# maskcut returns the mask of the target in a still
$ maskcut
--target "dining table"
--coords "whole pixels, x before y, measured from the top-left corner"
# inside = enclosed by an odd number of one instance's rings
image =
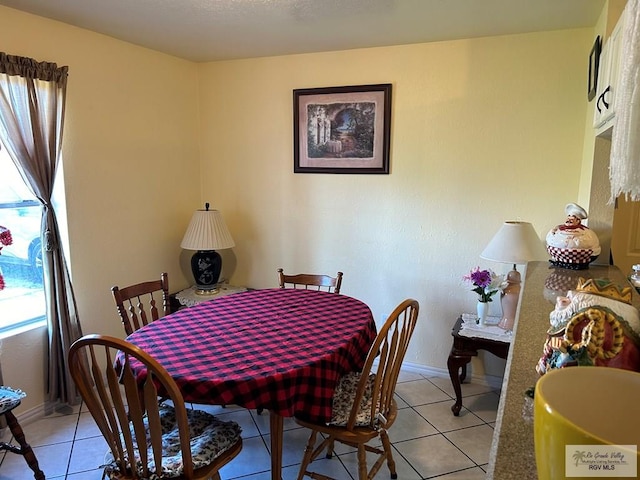
[[[127,337],[127,341],[140,347],[157,360],[176,382],[186,402],[215,405],[236,405],[250,409],[269,410],[271,442],[271,480],[281,480],[283,436],[283,418],[295,416],[309,421],[327,422],[331,419],[332,396],[340,377],[349,372],[361,370],[377,331],[373,315],[369,307],[361,301],[346,295],[314,290],[273,288],[249,290],[206,301],[170,314],[143,327]],[[135,373],[140,379],[147,375],[143,366]]]

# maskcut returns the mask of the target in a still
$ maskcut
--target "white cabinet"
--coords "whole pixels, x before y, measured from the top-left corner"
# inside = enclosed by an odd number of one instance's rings
[[[621,61],[622,37],[626,15],[623,14],[617,23],[610,36],[604,44],[600,56],[596,95],[594,99],[595,104],[594,119],[594,126],[599,132],[607,129],[613,124],[616,108],[616,91],[618,84]]]

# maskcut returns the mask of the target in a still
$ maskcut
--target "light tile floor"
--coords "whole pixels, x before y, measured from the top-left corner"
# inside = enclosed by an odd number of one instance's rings
[[[499,392],[486,385],[463,383],[463,407],[459,417],[454,417],[450,410],[454,394],[449,378],[430,377],[404,372],[396,388],[399,410],[398,418],[389,433],[393,446],[399,480],[414,480],[436,478],[444,480],[472,480],[485,478],[499,397]],[[99,480],[103,474],[101,468],[107,447],[91,416],[85,408],[77,407],[71,415],[54,414],[22,426],[27,440],[31,445],[48,480]],[[239,456],[221,470],[221,479],[270,480],[269,433],[268,411],[258,416],[255,410],[231,407],[196,406],[227,419],[232,419],[242,426],[244,447]],[[303,451],[309,432],[290,419],[285,419],[282,479],[289,480],[296,478]],[[357,479],[357,462],[355,450],[336,444],[336,455],[331,459],[321,458],[313,462],[313,470],[340,480]],[[0,480],[24,480],[34,478],[22,456],[3,451],[0,455]],[[376,477],[381,479],[390,478],[385,464]]]

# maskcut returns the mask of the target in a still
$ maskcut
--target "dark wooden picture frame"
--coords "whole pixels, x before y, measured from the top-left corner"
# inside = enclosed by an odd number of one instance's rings
[[[598,77],[599,65],[601,50],[601,37],[597,36],[589,56],[589,63],[588,86],[588,100],[590,101],[594,98],[596,94]]]
[[[294,150],[294,173],[303,173],[389,174],[391,107],[391,84],[368,85],[299,89],[293,90]]]

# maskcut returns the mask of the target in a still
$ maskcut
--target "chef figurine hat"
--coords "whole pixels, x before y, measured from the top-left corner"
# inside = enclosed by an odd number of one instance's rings
[[[587,212],[580,206],[574,203],[570,203],[566,205],[565,210],[565,214],[568,216],[574,216],[582,220],[587,218]]]

